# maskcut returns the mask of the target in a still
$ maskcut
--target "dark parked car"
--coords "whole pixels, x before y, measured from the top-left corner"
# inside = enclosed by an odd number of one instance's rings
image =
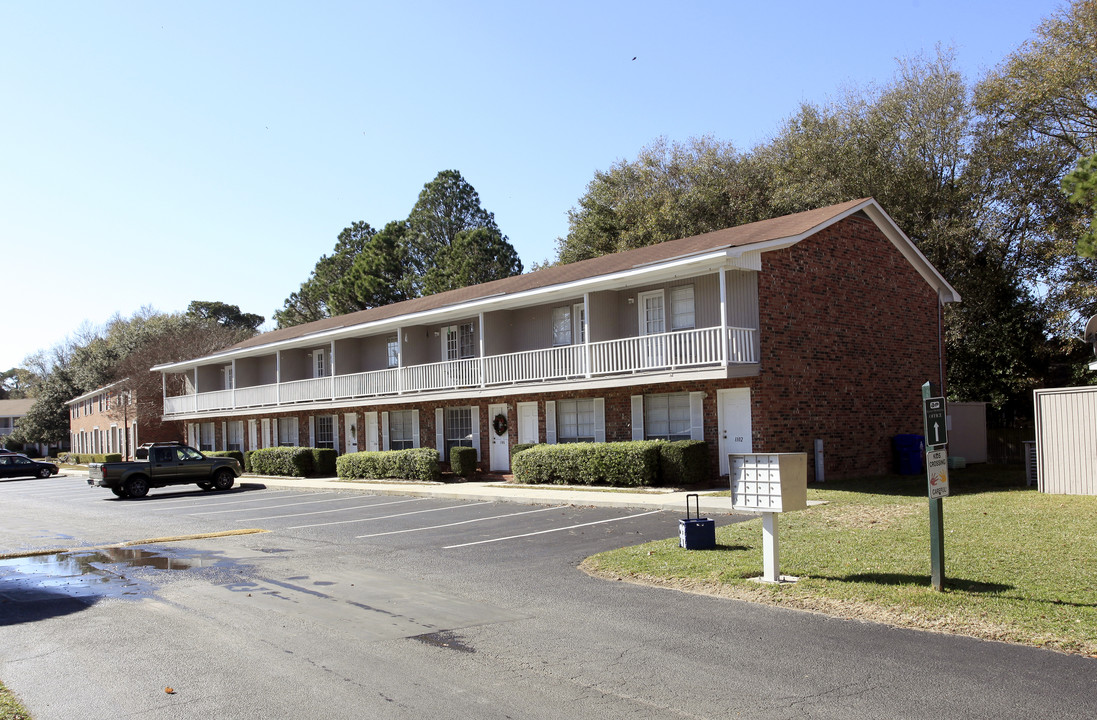
[[[33,460],[24,455],[16,454],[5,454],[0,456],[0,477],[34,477],[47,478],[60,472],[58,466],[52,463]]]

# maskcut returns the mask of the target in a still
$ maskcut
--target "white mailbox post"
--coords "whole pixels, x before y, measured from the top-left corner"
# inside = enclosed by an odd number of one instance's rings
[[[741,511],[761,513],[763,522],[763,581],[777,583],[783,580],[779,572],[779,550],[777,513],[805,509],[807,505],[806,496],[806,453],[750,453],[742,454],[730,453],[729,457],[730,479],[733,509]],[[788,582],[794,578],[783,578]]]

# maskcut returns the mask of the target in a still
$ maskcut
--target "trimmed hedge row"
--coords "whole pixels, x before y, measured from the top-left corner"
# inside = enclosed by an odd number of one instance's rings
[[[61,460],[68,463],[77,464],[120,462],[124,459],[121,453],[91,454],[68,453]]]
[[[290,447],[274,447],[251,451],[250,456],[251,471],[255,474],[277,476],[306,477],[312,474],[314,467],[314,460],[311,448]]]
[[[458,446],[450,448],[450,468],[454,475],[466,478],[475,473],[477,462],[477,454],[475,448],[462,446]]]
[[[532,447],[536,447],[539,443],[522,443],[514,445],[511,451],[511,459],[517,454]]]
[[[676,486],[696,484],[708,479],[709,473],[707,444],[702,441],[634,441],[603,443],[543,444],[524,447],[519,451],[512,451],[511,462],[515,482],[530,484],[574,484],[591,485],[602,484],[624,487],[647,486]]]
[[[526,449],[512,458],[512,471],[516,482],[531,484],[578,484],[585,485],[606,484],[625,487],[654,485],[658,477],[659,465],[659,441],[638,441],[634,442],[547,444]]]
[[[368,451],[346,454],[338,458],[336,462],[338,477],[342,479],[404,479],[426,481],[438,481],[441,476],[438,451],[430,447],[413,449],[386,451]]]
[[[231,450],[229,451],[205,451],[201,454],[208,457],[230,457],[236,459],[243,467],[244,461],[244,453],[240,451]]]

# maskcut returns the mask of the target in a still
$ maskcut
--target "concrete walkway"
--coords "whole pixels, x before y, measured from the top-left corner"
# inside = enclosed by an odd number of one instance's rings
[[[624,491],[613,489],[579,489],[566,487],[513,485],[502,480],[475,481],[454,483],[430,483],[363,481],[345,481],[333,479],[298,478],[262,476],[246,474],[238,482],[258,482],[270,488],[347,490],[389,495],[405,495],[465,500],[488,500],[529,504],[597,506],[660,509],[677,512],[685,516],[687,492],[657,490]],[[700,511],[705,514],[732,514],[731,499],[727,496],[714,496],[705,493],[719,492],[719,488],[699,492]]]

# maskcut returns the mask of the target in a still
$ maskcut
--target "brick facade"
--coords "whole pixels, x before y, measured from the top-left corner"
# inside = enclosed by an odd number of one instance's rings
[[[470,405],[477,408],[482,466],[487,469],[492,429],[488,405],[507,403],[510,446],[517,443],[517,403],[537,402],[539,442],[546,441],[545,402],[573,398],[603,398],[606,441],[632,440],[632,396],[684,392],[704,393],[701,408],[714,475],[719,465],[718,390],[749,387],[752,424],[752,444],[754,452],[807,452],[810,478],[814,476],[814,440],[823,439],[826,478],[884,474],[891,467],[891,438],[898,433],[921,433],[920,387],[926,380],[940,381],[938,299],[935,291],[869,218],[853,214],[786,249],[764,252],[757,285],[760,314],[760,373],[752,377],[674,382],[576,391],[516,392],[485,398],[375,405],[287,413],[283,408],[258,416],[227,416],[214,422],[218,449],[223,446],[223,420],[244,420],[244,448],[251,449],[246,420],[262,417],[297,420],[300,445],[308,444],[309,415],[338,415],[338,448],[345,450],[345,413],[355,412],[359,450],[366,448],[364,412],[419,409],[419,443],[424,447],[436,446],[435,409]]]

